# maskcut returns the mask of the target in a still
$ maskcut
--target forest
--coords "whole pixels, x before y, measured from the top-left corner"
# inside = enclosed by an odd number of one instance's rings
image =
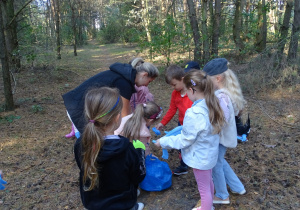
[[[8,182],[5,189],[0,191],[0,209],[83,209],[79,194],[78,169],[74,159],[73,148],[75,139],[67,139],[63,136],[69,131],[70,125],[61,96],[76,87],[89,77],[107,69],[114,62],[128,63],[133,57],[140,57],[158,67],[160,76],[148,86],[156,101],[164,110],[168,110],[172,89],[165,81],[164,74],[167,67],[174,64],[184,67],[187,62],[192,60],[198,62],[201,68],[213,58],[226,58],[229,62],[229,66],[236,74],[240,82],[247,105],[243,113],[243,119],[250,114],[251,124],[251,131],[247,142],[239,143],[237,148],[228,151],[226,157],[246,187],[247,193],[242,196],[231,195],[231,205],[215,205],[215,209],[300,209],[300,187],[299,176],[300,154],[299,150],[300,128],[300,73],[298,49],[300,25],[300,0],[47,0],[0,0],[0,52],[2,77],[0,81],[0,168],[3,172],[3,179]],[[145,204],[145,209],[191,209],[196,206],[200,198],[192,170],[186,175],[173,178],[172,188],[159,192],[149,192],[143,191],[138,199]],[[179,161],[177,151],[171,150],[167,162],[171,168],[177,166]],[[165,129],[170,130],[178,124],[174,118]],[[151,145],[154,154],[161,157],[161,151]],[[153,132],[153,139],[157,138]]]

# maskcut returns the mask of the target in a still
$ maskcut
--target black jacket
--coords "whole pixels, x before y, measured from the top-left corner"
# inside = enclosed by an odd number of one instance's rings
[[[100,170],[98,170],[99,178],[99,187],[95,188],[91,191],[83,191],[83,173],[81,161],[82,161],[81,150],[81,137],[76,141],[74,149],[76,162],[80,170],[80,192],[83,205],[88,209],[118,210],[129,209],[135,205],[137,201],[137,188],[139,183],[144,179],[146,172],[144,154],[144,150],[134,148],[127,138],[120,136],[120,139],[106,139],[104,144],[99,153],[97,160]]]
[[[86,124],[86,120],[84,118],[84,102],[87,91],[93,88],[98,87],[102,87],[104,86],[118,88],[120,92],[121,96],[129,100],[130,100],[132,94],[136,92],[135,87],[134,89],[136,74],[136,70],[132,68],[129,64],[115,63],[110,66],[110,70],[99,73],[88,79],[84,82],[74,89],[68,92],[62,96],[67,110],[74,124],[82,135],[84,128]]]

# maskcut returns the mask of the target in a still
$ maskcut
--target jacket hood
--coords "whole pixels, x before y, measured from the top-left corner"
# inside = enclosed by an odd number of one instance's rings
[[[100,155],[98,157],[98,161],[100,162],[104,162],[114,157],[120,155],[118,154],[125,152],[123,151],[127,150],[130,143],[128,139],[124,137],[120,136],[119,135],[120,139],[106,139],[104,142],[104,144],[100,151]]]
[[[131,82],[133,86],[135,84],[135,80],[137,71],[129,64],[123,63],[118,63],[118,62],[113,64],[109,67],[110,69],[110,70],[120,75],[130,82]]]

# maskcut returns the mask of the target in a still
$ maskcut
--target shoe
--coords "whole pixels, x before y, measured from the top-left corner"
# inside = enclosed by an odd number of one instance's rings
[[[142,210],[144,208],[144,204],[142,203],[136,203],[135,208],[135,210]]]
[[[140,191],[141,190],[137,189],[137,198],[140,194]]]
[[[179,166],[171,172],[175,175],[179,175],[177,176],[181,175],[189,173],[188,172],[188,168],[181,165]]]
[[[75,133],[73,125],[72,124],[72,129],[70,133],[65,135],[66,138],[71,138],[75,136]]]
[[[246,191],[245,189],[241,190],[243,191],[237,192],[231,190],[232,193],[235,194],[243,195],[247,192]]]
[[[229,197],[225,199],[224,200],[215,196],[214,195],[213,204],[230,204],[230,202]]]
[[[201,206],[197,207],[196,207],[191,210],[201,210]],[[212,206],[211,210],[215,210],[216,209]]]

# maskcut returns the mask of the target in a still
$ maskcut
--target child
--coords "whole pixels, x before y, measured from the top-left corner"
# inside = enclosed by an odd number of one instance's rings
[[[175,136],[163,137],[157,141],[156,145],[168,149],[173,148],[182,150],[182,157],[184,161],[188,166],[193,168],[194,175],[197,182],[201,200],[201,207],[196,209],[211,210],[212,208],[214,192],[214,187],[212,179],[212,169],[216,164],[218,156],[219,134],[225,122],[223,112],[214,93],[213,84],[211,80],[206,77],[204,73],[198,70],[193,70],[188,72],[183,81],[189,98],[193,103],[192,107],[187,110],[185,114],[182,131],[179,135]]]
[[[139,87],[135,85],[136,93],[133,93],[130,100],[130,104],[132,111],[134,111],[137,105],[143,103],[144,103],[148,101],[154,101],[154,99],[153,94],[151,94],[148,87],[146,86],[141,86]],[[130,61],[129,64],[131,64],[133,68],[137,68],[139,66],[144,63],[144,61],[143,59],[138,57],[139,58],[135,58]]]
[[[89,123],[85,126],[83,134],[76,142],[74,148],[75,158],[80,171],[80,192],[82,201],[85,208],[90,209],[109,209],[114,210],[119,209],[142,210],[144,205],[141,203],[137,203],[137,190],[138,184],[145,178],[145,166],[144,151],[145,147],[141,143],[136,141],[132,143],[125,137],[114,135],[114,130],[119,127],[121,120],[122,101],[118,90],[106,87],[89,90],[85,97],[85,115]]]
[[[183,125],[183,121],[186,110],[191,107],[192,103],[192,101],[188,98],[186,94],[186,90],[184,88],[183,78],[185,74],[184,70],[180,67],[176,65],[172,65],[167,68],[165,75],[165,78],[166,82],[174,88],[173,92],[172,92],[170,105],[168,110],[165,115],[161,121],[156,127],[159,131],[160,130],[165,126],[168,124],[168,123],[173,117],[176,114],[177,110],[179,111],[178,116],[179,120],[178,125]],[[173,174],[178,175],[187,174],[188,172],[188,167],[183,161],[179,152],[180,158],[180,166],[173,170]]]
[[[218,98],[224,113],[226,121],[226,125],[222,130],[220,137],[219,151],[218,160],[216,165],[213,169],[213,179],[215,187],[216,192],[213,203],[216,204],[230,204],[229,195],[226,184],[228,184],[233,193],[241,194],[241,195],[246,193],[244,186],[234,172],[224,157],[226,152],[227,147],[232,148],[237,147],[237,132],[236,127],[235,116],[239,115],[244,106],[245,101],[243,97],[241,89],[237,78],[233,72],[227,66],[228,61],[224,58],[217,58],[212,60],[205,65],[203,69],[206,73],[212,80],[216,91],[215,93]]]
[[[123,118],[120,127],[115,131],[115,135],[122,134],[120,135],[124,136],[132,141],[133,140],[139,140],[146,145],[145,156],[146,156],[150,153],[150,149],[149,144],[151,139],[151,135],[149,130],[148,128],[155,122],[159,119],[162,113],[162,109],[155,103],[150,101],[145,103],[137,105],[137,106],[133,114],[127,116]]]

